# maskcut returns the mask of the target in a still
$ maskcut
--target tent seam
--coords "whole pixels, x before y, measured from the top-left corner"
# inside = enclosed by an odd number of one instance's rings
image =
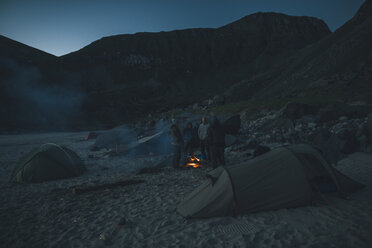
[[[222,166],[227,173],[228,177],[229,177],[230,183],[232,187],[233,195],[233,202],[234,210],[236,217],[238,214],[238,202],[237,200],[235,188],[233,183],[232,178],[229,172],[226,168],[225,166]]]
[[[313,193],[311,188],[311,184],[310,183],[307,175],[302,162],[301,161],[298,157],[296,153],[292,151],[289,147],[282,147],[284,148],[290,152],[295,158],[301,166],[301,169],[304,174],[305,178],[306,178],[306,182],[310,190],[311,195],[310,199],[312,204],[313,198]]]

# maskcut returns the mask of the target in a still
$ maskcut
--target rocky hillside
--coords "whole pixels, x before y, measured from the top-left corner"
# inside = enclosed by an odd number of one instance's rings
[[[254,68],[248,67],[251,72],[266,68],[275,63],[262,59],[290,53],[318,40],[331,33],[326,24],[320,20],[308,17],[296,17],[273,13],[258,13],[243,18],[235,22],[216,29],[192,29],[155,33],[139,33],[132,35],[120,35],[103,38],[78,51],[65,56],[61,58],[67,68],[82,71],[86,70],[91,71],[98,68],[103,68],[109,72],[114,83],[128,85],[148,80],[154,81],[160,84],[168,83],[173,84],[178,80],[199,77],[211,71],[216,71],[233,65],[255,64]]]
[[[308,101],[319,99],[324,100],[354,102],[352,101],[371,102],[372,96],[372,86],[371,82],[372,76],[372,1],[367,0],[360,8],[356,15],[344,25],[333,33],[314,43],[300,50],[293,56],[283,62],[276,72],[270,72],[258,77],[245,80],[233,86],[230,90],[230,94],[236,98],[238,94],[241,99],[246,99],[252,88],[258,89],[255,93],[255,97],[271,98],[275,96],[286,99],[297,98],[307,98]],[[273,73],[276,76],[271,81]],[[259,88],[255,87],[259,83]],[[270,76],[270,80],[266,79]]]
[[[82,74],[82,83],[89,92],[100,92],[91,95],[90,100],[85,107],[96,114],[94,118],[104,120],[117,118],[119,112],[122,119],[129,118],[134,115],[145,112],[163,111],[175,107],[183,107],[223,91],[232,84],[241,80],[277,67],[283,58],[290,56],[300,49],[330,34],[328,27],[324,22],[318,19],[309,17],[296,17],[273,13],[257,13],[243,18],[235,22],[216,29],[192,29],[155,33],[139,33],[132,35],[122,35],[103,38],[82,49],[61,58],[63,66],[73,72]]]
[[[358,99],[365,101],[372,99],[372,86],[371,82],[372,74],[372,1],[368,0],[361,7],[354,17],[331,35],[299,52],[295,61],[284,74],[290,84],[294,85],[298,82],[303,82],[299,86],[314,90],[323,91],[330,89],[335,91],[338,89],[347,90],[347,95],[345,101],[349,99],[354,100]]]
[[[173,109],[215,112],[238,112],[247,107],[254,111],[264,108],[279,108],[291,100],[314,104],[327,104],[341,101],[360,104],[371,103],[372,99],[372,32],[372,0],[367,0],[353,18],[332,34],[323,20],[309,17],[297,17],[274,13],[256,13],[219,28],[175,30],[170,32],[144,33],[106,37],[96,41],[80,50],[58,58],[0,36],[0,51],[1,61],[11,61],[11,66],[0,68],[2,94],[8,97],[0,109],[2,115],[10,116],[0,126],[12,129],[28,126],[31,122],[35,129],[38,125],[58,128],[110,126],[139,119],[150,114],[163,113]],[[23,106],[33,106],[31,110]],[[19,100],[27,98],[25,102]]]

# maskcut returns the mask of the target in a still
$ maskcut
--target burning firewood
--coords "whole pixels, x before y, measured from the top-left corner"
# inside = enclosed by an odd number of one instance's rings
[[[201,163],[201,159],[200,159],[194,155],[193,155],[188,159],[188,163],[186,163],[185,167],[191,167],[196,168],[204,166]]]

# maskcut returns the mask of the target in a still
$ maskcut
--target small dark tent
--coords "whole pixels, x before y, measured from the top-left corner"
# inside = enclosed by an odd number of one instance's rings
[[[72,177],[81,175],[84,171],[85,167],[82,161],[76,153],[66,147],[62,147],[51,143],[44,144],[29,153],[20,159],[15,168],[11,176],[10,182],[40,182],[53,180]]]
[[[322,190],[322,184],[327,183],[334,187],[334,190],[344,197],[363,187],[363,185],[347,177],[329,165],[318,151],[309,145],[295,145],[291,146],[278,148],[246,162],[228,167],[220,167],[208,173],[207,176],[210,180],[200,186],[189,195],[178,205],[177,210],[182,216],[192,218],[205,218],[230,215],[234,213],[240,214],[287,208],[298,207],[311,204],[312,200],[312,190]]]

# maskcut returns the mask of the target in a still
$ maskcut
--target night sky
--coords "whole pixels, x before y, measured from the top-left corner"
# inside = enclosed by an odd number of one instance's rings
[[[229,0],[125,0],[119,1],[107,0],[0,0],[0,34],[28,45],[58,56],[77,50],[102,37],[119,34],[142,32],[146,31],[153,32],[200,27],[217,27],[227,24],[250,14],[260,11],[264,12],[271,11],[300,16],[312,16],[320,18],[326,22],[332,31],[338,28],[353,16],[365,0]]]

